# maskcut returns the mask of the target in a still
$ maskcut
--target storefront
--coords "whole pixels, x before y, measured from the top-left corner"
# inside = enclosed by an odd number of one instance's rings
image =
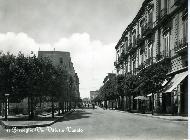
[[[162,96],[162,112],[165,113],[177,115],[187,115],[188,113],[188,75],[188,71],[187,71],[180,73],[176,74],[166,86],[163,91]]]

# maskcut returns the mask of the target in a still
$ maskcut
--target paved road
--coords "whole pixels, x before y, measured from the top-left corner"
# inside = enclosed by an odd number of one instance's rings
[[[162,120],[157,118],[153,118],[142,116],[137,115],[129,113],[110,110],[103,110],[99,108],[94,110],[91,109],[77,110],[66,118],[56,123],[50,127],[44,127],[30,130],[31,132],[25,133],[27,132],[18,132],[18,129],[14,134],[14,130],[11,130],[11,132],[6,132],[6,130],[0,127],[0,138],[12,138],[17,139],[24,138],[33,139],[35,138],[40,139],[44,139],[49,138],[56,139],[60,138],[63,139],[100,139],[98,138],[105,139],[140,139],[140,140],[144,139],[148,139],[152,140],[153,139],[178,140],[182,140],[187,138],[187,122],[181,121],[175,121]],[[79,131],[77,132],[70,132],[72,131]],[[54,132],[58,130],[60,132]],[[34,131],[39,131],[35,133]]]

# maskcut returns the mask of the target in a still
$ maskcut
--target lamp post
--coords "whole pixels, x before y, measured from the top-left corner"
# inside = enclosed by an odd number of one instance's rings
[[[6,101],[5,106],[5,120],[9,119],[7,118],[8,116],[8,109],[9,101],[8,100],[9,94],[5,94]]]

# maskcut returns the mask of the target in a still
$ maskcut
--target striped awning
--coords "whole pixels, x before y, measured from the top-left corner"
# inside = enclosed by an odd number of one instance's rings
[[[172,79],[166,86],[163,91],[163,93],[171,92],[176,88],[179,83],[185,79],[188,74],[188,71],[186,71],[175,75]]]
[[[143,96],[138,96],[133,99],[145,100],[149,100],[147,97]]]

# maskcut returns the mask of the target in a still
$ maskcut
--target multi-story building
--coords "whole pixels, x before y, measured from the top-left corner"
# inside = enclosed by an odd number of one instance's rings
[[[145,0],[142,5],[142,6],[133,20],[127,27],[123,33],[121,38],[115,47],[116,51],[116,61],[114,64],[117,70],[117,74],[125,74],[129,72],[135,75],[137,75],[141,69],[145,69],[154,63],[158,63],[165,59],[170,58],[171,62],[171,66],[169,71],[167,75],[170,79],[163,90],[160,94],[153,94],[154,98],[154,108],[156,108],[156,104],[158,100],[161,102],[162,110],[163,112],[168,113],[187,114],[187,100],[188,96],[187,83],[187,73],[188,59],[187,52],[188,44],[187,39],[188,29],[188,22],[187,15],[188,11],[187,6],[187,0]]]
[[[74,96],[75,100],[79,100],[80,99],[79,84],[79,79],[77,73],[75,73],[75,72],[72,61],[71,60],[70,54],[69,52],[55,51],[38,51],[38,55],[39,59],[41,57],[45,58],[46,57],[51,60],[53,65],[55,66],[59,66],[66,70],[71,77],[72,77],[73,81],[72,88],[70,92],[71,93],[72,91],[72,93],[75,97]]]

